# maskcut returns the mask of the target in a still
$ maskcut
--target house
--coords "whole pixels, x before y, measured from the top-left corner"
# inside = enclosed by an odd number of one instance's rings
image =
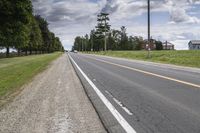
[[[156,48],[156,40],[154,39],[150,39],[150,45],[149,47],[148,40],[146,38],[144,41],[144,44],[142,45],[142,49],[148,50],[150,47],[150,50],[155,50]]]
[[[174,44],[171,43],[167,41],[166,41],[164,42],[163,43],[163,50],[174,50]]]
[[[188,44],[190,50],[200,50],[200,40],[191,40]]]

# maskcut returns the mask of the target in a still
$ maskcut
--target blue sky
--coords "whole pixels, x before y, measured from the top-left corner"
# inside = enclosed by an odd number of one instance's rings
[[[96,15],[102,11],[110,13],[110,23],[114,29],[120,29],[121,26],[126,26],[128,35],[134,35],[141,36],[145,38],[147,37],[147,0],[32,0],[35,14],[39,14],[48,20],[50,29],[54,32],[60,37],[63,44],[66,49],[70,49],[73,44],[75,36],[82,36],[85,34],[90,32],[90,30],[94,28],[96,24]],[[151,0],[151,34],[153,38],[158,39],[162,41],[169,41],[175,44],[175,49],[186,49],[188,48],[187,44],[189,40],[200,39],[200,0]]]

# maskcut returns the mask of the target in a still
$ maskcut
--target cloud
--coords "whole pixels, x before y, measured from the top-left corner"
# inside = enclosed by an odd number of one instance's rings
[[[39,14],[45,18],[49,22],[49,26],[52,31],[55,32],[56,35],[60,37],[63,44],[64,44],[65,48],[70,49],[73,43],[74,39],[76,35],[86,34],[92,28],[93,28],[96,22],[96,17],[97,13],[101,10],[104,5],[105,2],[102,1],[98,2],[92,2],[88,0],[32,0],[35,14]]]
[[[180,22],[187,23],[200,23],[200,19],[196,18],[198,17],[193,17],[186,14],[186,11],[182,8],[173,8],[170,12],[170,17],[172,22],[177,23],[182,23]]]
[[[35,14],[39,14],[48,20],[50,29],[58,36],[59,36],[66,49],[70,49],[76,36],[82,36],[87,33],[95,27],[96,23],[96,15],[102,11],[110,13],[110,16],[112,28],[119,28],[123,25],[127,26],[127,30],[129,35],[140,35],[146,38],[147,29],[146,27],[146,23],[147,1],[145,0],[32,0]],[[197,11],[193,10],[191,11],[194,5],[200,4],[200,0],[151,0],[151,11],[159,13],[164,12],[170,15],[164,17],[169,17],[169,21],[166,21],[165,24],[152,26],[152,36],[156,38],[160,38],[164,40],[169,40],[173,41],[177,40],[181,40],[180,36],[187,38],[191,38],[191,36],[186,36],[182,33],[188,33],[195,34],[196,38],[199,38],[197,27],[200,27],[195,25],[200,23],[200,19],[196,16]],[[136,19],[137,17],[142,18],[143,24],[134,19]]]
[[[178,0],[180,1],[174,0],[165,0],[165,7],[168,8],[170,15],[171,22],[169,23],[200,23],[200,19],[196,17],[192,16],[190,16],[191,14],[186,12],[188,11],[187,10],[191,9],[192,7],[192,5],[199,3],[199,0]]]
[[[108,0],[105,5],[102,9],[101,12],[110,13],[111,14],[117,11],[118,10],[119,10],[120,5],[117,0]]]
[[[181,49],[182,50],[188,50],[188,42],[191,40],[174,40],[176,41],[171,41],[171,43],[175,44],[175,49],[177,50]]]

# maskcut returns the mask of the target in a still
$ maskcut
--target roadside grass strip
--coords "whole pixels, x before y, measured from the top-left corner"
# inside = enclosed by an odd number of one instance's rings
[[[22,85],[23,85],[32,79],[35,75],[43,70],[47,67],[49,63],[58,57],[62,54],[61,52],[57,52],[57,53],[48,54],[40,55],[36,55],[20,57],[10,58],[6,58],[0,59],[0,100],[4,100],[5,99],[14,93],[16,93]]]

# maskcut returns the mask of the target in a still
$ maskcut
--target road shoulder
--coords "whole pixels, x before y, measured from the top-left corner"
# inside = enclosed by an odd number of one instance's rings
[[[64,54],[59,58],[52,62],[48,69],[34,77],[33,81],[23,87],[23,91],[10,103],[6,106],[0,111],[0,132],[7,133],[13,132],[20,133],[30,133],[34,132],[41,133],[47,132],[54,133],[58,133],[67,132],[71,133],[75,132],[88,133],[104,133],[106,132],[96,112],[88,98],[66,54]]]

